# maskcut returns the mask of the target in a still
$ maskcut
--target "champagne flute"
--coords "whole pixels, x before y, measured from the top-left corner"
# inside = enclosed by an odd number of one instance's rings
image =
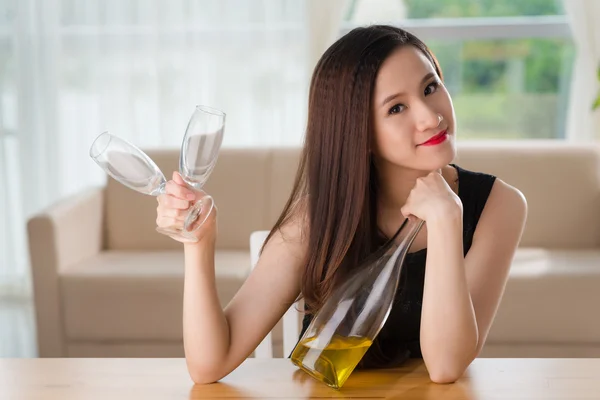
[[[223,138],[226,114],[221,111],[210,107],[198,105],[195,110],[187,126],[180,151],[179,172],[182,178],[191,189],[202,192],[202,198],[192,205],[185,219],[183,233],[190,238],[194,238],[193,233],[203,225],[214,207],[214,201],[212,197],[204,193],[201,190],[213,170],[216,163]]]
[[[157,196],[166,193],[165,188],[167,181],[164,175],[160,169],[149,156],[136,146],[125,140],[108,132],[102,132],[93,142],[90,148],[89,155],[103,170],[118,182],[140,193],[153,196]],[[157,228],[157,231],[164,234],[178,236],[178,232],[174,229],[161,228]]]

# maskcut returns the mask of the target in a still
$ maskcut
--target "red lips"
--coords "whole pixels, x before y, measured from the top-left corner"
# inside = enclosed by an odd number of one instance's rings
[[[441,143],[445,141],[447,137],[447,130],[443,130],[436,135],[432,137],[425,142],[420,144],[420,146],[423,145],[429,146],[431,145],[435,145]]]

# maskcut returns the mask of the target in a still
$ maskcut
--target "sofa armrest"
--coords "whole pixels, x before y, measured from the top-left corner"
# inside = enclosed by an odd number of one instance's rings
[[[59,272],[67,267],[99,253],[103,243],[103,220],[104,188],[92,188],[61,201],[29,219],[27,226],[37,328],[38,353],[40,357],[65,357],[64,339],[59,288]]]

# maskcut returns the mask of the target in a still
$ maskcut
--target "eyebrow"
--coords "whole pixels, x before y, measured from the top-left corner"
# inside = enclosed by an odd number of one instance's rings
[[[405,93],[400,92],[399,93],[393,94],[385,98],[383,102],[382,101],[382,106],[384,106],[389,102],[394,99],[404,94]],[[435,73],[431,72],[427,74],[422,78],[421,83],[422,84],[429,80],[430,79],[435,76]]]

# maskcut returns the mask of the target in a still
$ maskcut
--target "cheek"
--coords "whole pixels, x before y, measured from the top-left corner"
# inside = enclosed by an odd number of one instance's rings
[[[390,160],[396,160],[404,158],[412,153],[415,145],[411,134],[400,121],[400,118],[390,118],[376,126],[374,134],[374,150],[376,154],[385,159]]]

